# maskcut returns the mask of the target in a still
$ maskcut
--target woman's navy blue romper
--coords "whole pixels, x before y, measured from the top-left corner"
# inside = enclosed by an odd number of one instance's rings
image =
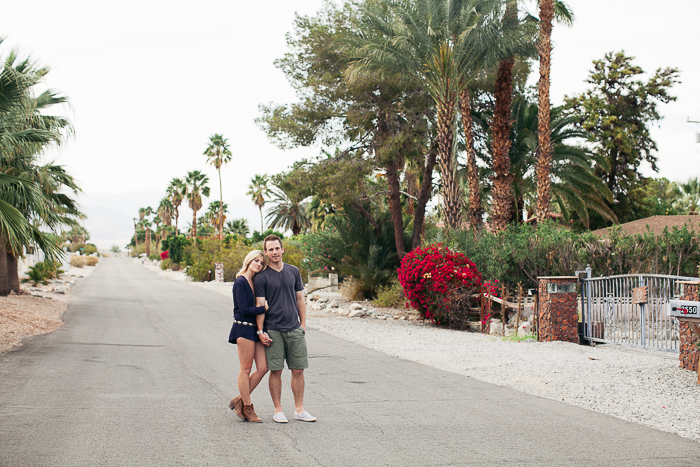
[[[238,338],[244,338],[255,342],[259,342],[256,323],[256,316],[265,312],[265,306],[255,307],[255,299],[254,294],[247,280],[244,276],[239,276],[234,282],[232,291],[233,295],[234,309],[233,307],[234,320],[229,337],[229,342],[235,345]]]

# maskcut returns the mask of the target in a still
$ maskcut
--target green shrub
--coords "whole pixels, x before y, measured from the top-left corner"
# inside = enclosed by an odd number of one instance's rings
[[[252,243],[262,242],[267,236],[273,234],[281,238],[282,239],[284,239],[284,235],[280,232],[272,229],[267,229],[265,232],[261,233],[257,231],[254,231],[252,235],[251,242]]]
[[[185,255],[185,250],[194,242],[183,236],[173,236],[167,238],[167,251],[169,251],[169,256],[171,260],[175,263],[182,263],[186,260]]]
[[[39,283],[43,284],[47,284],[49,279],[53,279],[64,272],[58,268],[59,263],[54,263],[45,261],[43,262],[39,262],[34,265],[29,267],[29,271],[27,273],[28,278],[21,280],[25,283],[30,282],[33,286],[37,286]]]
[[[85,244],[84,249],[83,247],[82,254],[85,255],[91,255],[98,252],[96,245],[87,243],[89,244]]]
[[[378,232],[357,209],[346,205],[341,212],[327,219],[324,231],[298,237],[302,242],[308,270],[313,271],[338,272],[340,281],[353,277],[353,288],[361,292],[364,298],[369,299],[375,297],[381,287],[388,285],[396,277],[396,271],[400,264],[396,251],[393,226],[388,210],[374,209],[373,214],[380,228]],[[404,237],[409,244],[411,235],[404,231]]]
[[[168,258],[165,259],[161,261],[160,267],[162,270],[166,270],[170,269],[172,265],[172,261]]]
[[[377,294],[377,298],[372,302],[374,306],[388,308],[401,308],[405,307],[406,299],[403,288],[398,281],[393,281],[386,286],[380,287]]]

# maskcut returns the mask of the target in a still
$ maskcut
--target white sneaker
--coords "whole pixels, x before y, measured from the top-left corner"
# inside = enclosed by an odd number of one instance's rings
[[[273,421],[279,423],[288,423],[288,419],[286,417],[283,412],[278,412],[280,413],[275,413],[273,416]]]
[[[301,413],[298,413],[295,412],[294,417],[295,420],[298,420],[308,422],[315,422],[317,419],[306,411],[305,411]]]

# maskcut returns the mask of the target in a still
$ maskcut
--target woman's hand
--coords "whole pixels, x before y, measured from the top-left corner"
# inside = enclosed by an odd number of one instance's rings
[[[265,310],[266,313],[269,310],[269,306],[267,301],[266,299],[264,304]]]

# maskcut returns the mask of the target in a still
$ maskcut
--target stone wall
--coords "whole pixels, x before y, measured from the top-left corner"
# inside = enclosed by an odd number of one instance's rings
[[[696,346],[697,336],[692,332],[688,323],[681,322],[679,326],[680,338],[680,351],[679,358],[681,368],[687,369],[693,371],[698,371],[700,352]],[[697,283],[684,283],[684,292],[680,299],[691,301],[700,301],[699,294],[700,285]]]
[[[573,277],[539,277],[539,283],[537,321],[538,341],[561,341],[579,343],[578,330],[577,294],[574,288],[579,278]],[[564,292],[568,289],[573,289],[573,292]]]

